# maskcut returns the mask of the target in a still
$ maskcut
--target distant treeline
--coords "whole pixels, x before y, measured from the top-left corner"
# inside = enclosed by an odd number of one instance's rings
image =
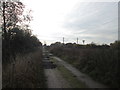
[[[120,41],[115,41],[115,42],[110,44],[110,45],[105,44],[103,45],[97,45],[94,43],[89,44],[85,45],[81,45],[73,43],[61,44],[63,43],[57,42],[55,43],[50,45],[48,48],[50,52],[59,57],[68,62],[80,70],[80,71],[89,75],[95,80],[109,86],[110,87],[120,87],[119,85],[120,83],[120,69],[119,71],[120,66],[119,62],[120,62],[118,57],[120,54]]]

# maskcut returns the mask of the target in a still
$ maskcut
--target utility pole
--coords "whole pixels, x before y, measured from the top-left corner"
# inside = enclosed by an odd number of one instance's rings
[[[63,45],[64,43],[64,36],[63,38]]]
[[[78,37],[77,39],[77,45],[78,43]]]

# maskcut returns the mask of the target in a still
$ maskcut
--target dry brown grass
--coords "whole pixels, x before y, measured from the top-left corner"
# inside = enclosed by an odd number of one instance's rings
[[[42,65],[42,54],[40,50],[24,55],[19,54],[17,55],[15,64],[11,63],[13,64],[9,64],[6,66],[3,65],[3,88],[9,87],[20,88],[31,88],[44,87],[44,79]]]

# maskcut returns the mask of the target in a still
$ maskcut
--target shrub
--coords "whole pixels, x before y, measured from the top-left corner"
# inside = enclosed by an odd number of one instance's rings
[[[53,54],[58,56],[62,58],[64,60],[70,63],[80,70],[81,71],[89,75],[95,80],[111,87],[119,87],[120,80],[119,61],[118,57],[120,53],[120,41],[115,41],[115,42],[110,44],[110,46],[105,44],[101,45],[97,45],[93,43],[82,46],[81,45],[69,44],[63,45],[62,47],[58,47],[50,49],[50,50]]]

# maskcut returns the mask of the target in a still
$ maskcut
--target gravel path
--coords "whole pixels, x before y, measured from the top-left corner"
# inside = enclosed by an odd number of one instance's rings
[[[52,57],[55,59],[60,62],[58,63],[61,64],[75,75],[78,79],[79,80],[83,82],[90,88],[107,88],[107,87],[97,82],[96,82],[93,80],[88,76],[82,73],[78,70],[66,62],[61,59],[57,57]]]
[[[54,63],[51,63],[48,56],[49,52],[48,52],[43,49],[43,53],[44,57],[43,61],[44,65],[44,69],[47,82],[48,88],[70,88],[69,82],[68,82],[62,77],[61,73],[57,70],[53,64]],[[91,78],[85,74],[82,73],[78,70],[68,63],[59,58],[54,56],[53,58],[57,60],[58,61],[57,63],[64,66],[64,67],[70,71],[75,75],[77,79],[86,84],[88,88],[107,88],[107,87],[97,82],[96,82]]]
[[[47,82],[47,86],[49,86],[46,88],[70,88],[70,86],[68,82],[62,77],[61,73],[57,70],[55,65],[49,60],[49,57],[48,52],[43,49],[43,58],[44,56],[43,61],[44,70]]]
[[[70,88],[69,84],[68,83],[62,76],[57,69],[45,69],[45,73],[47,81],[48,88]]]

